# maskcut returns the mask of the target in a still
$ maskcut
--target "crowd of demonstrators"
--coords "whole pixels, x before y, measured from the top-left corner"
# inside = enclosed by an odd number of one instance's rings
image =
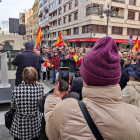
[[[100,39],[96,42],[94,46],[86,55],[83,59],[80,69],[80,73],[83,80],[83,86],[81,96],[82,94],[82,100],[86,107],[91,117],[103,139],[109,140],[118,139],[122,140],[131,139],[136,140],[140,139],[140,109],[137,107],[124,102],[121,99],[123,95],[121,93],[121,89],[119,85],[120,80],[121,76],[121,65],[123,65],[123,61],[120,65],[120,58],[118,54],[118,50],[115,42],[112,38],[108,37],[103,37],[105,38]],[[90,139],[92,140],[97,139],[95,133],[91,131],[84,117],[78,104],[78,101],[73,98],[62,99],[64,96],[70,92],[61,92],[57,89],[59,89],[59,83],[56,83],[54,91],[50,94],[49,94],[45,100],[44,113],[45,121],[46,125],[45,128],[46,134],[49,140],[55,140],[62,139],[60,140],[71,139],[79,140],[82,139]],[[126,52],[123,56],[126,58]],[[139,82],[138,76],[137,79],[136,81]],[[139,72],[134,72],[137,74]]]
[[[96,42],[93,48],[78,48],[52,46],[54,47],[45,46],[36,50],[33,43],[29,42],[25,43],[25,51],[18,54],[12,63],[17,66],[16,81],[16,86],[12,89],[13,94],[11,104],[11,106],[15,113],[10,132],[15,138],[15,140],[40,140],[77,139],[75,140],[84,139],[95,139],[95,136],[90,129],[82,113],[78,104],[78,101],[83,101],[103,139],[121,139],[119,140],[130,139],[136,140],[140,139],[140,87],[140,52],[130,52],[126,50],[120,50],[119,52],[115,42],[111,37],[104,37]],[[69,78],[70,86],[68,91],[59,92],[59,67],[70,67]],[[50,80],[51,76],[52,76],[51,84],[55,84],[56,87],[44,94],[44,87],[36,83],[36,81],[40,82],[43,76],[43,81]]]
[[[50,77],[51,72],[49,71],[52,71],[52,80],[51,84],[55,84],[56,75],[58,72],[59,67],[69,67],[70,69],[71,75],[72,73],[73,78],[77,76],[80,76],[80,74],[76,74],[77,71],[79,71],[81,64],[82,61],[85,55],[89,52],[90,48],[82,48],[76,47],[75,49],[71,47],[57,47],[53,46],[52,48],[44,46],[43,48],[37,50],[40,51],[39,62],[38,67],[37,65],[38,76],[38,80],[39,82],[41,78],[40,73],[42,72],[43,77],[43,81],[46,81],[46,72],[47,74],[47,79],[50,80],[51,75]],[[49,65],[46,64],[49,63]]]

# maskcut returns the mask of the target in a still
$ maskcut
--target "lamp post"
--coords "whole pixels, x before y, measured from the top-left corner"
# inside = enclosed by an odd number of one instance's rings
[[[92,32],[94,29],[95,28],[91,28],[89,27],[90,32],[91,30],[90,42],[90,48],[91,46],[91,42],[92,36]]]
[[[110,5],[107,5],[107,9],[103,9],[103,11],[100,16],[100,18],[104,19],[102,18],[104,18],[103,14],[105,14],[107,18],[107,23],[106,36],[108,36],[108,28],[109,22],[109,18],[112,14],[113,17],[117,17],[117,13],[116,8],[112,8],[110,11],[109,6]]]

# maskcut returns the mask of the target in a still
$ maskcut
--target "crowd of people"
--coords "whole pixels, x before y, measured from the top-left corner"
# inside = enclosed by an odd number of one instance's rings
[[[88,122],[83,114],[83,110],[79,107],[79,101],[83,101],[90,115],[102,138],[108,140],[140,140],[140,60],[140,52],[133,52],[131,53],[125,50],[118,50],[116,43],[111,37],[105,37],[98,40],[92,48],[88,48],[54,47],[50,48],[45,46],[36,50],[31,42],[27,42],[25,45],[25,51],[17,55],[16,59],[12,61],[14,65],[18,66],[16,77],[16,86],[12,89],[13,94],[12,99],[11,106],[15,113],[12,124],[9,132],[14,136],[15,140],[70,140],[100,140],[89,126]],[[58,71],[60,67],[70,67],[69,80],[70,85],[68,91],[59,91],[59,73]],[[40,82],[41,78],[42,77],[44,81],[51,78],[51,72],[52,70],[52,80],[51,84],[55,84],[56,87],[44,94],[44,88],[38,83],[37,85],[36,81]]]

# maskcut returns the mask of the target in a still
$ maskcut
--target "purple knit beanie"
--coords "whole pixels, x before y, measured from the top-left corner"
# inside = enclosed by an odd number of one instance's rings
[[[120,80],[121,75],[120,60],[118,53],[118,49],[114,40],[110,37],[106,37],[99,39],[95,44],[94,46],[87,54],[84,58],[81,65],[80,72],[83,79],[87,85],[94,86],[105,86],[118,84]]]

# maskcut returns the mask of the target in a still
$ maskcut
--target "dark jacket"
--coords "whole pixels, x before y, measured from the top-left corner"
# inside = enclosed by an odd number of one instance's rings
[[[48,91],[50,92],[46,94],[38,100],[38,106],[41,113],[44,113],[44,108],[45,100],[49,95],[53,94],[54,89],[50,90],[52,91]],[[45,123],[46,125],[44,117],[42,117],[41,127],[40,134],[40,140],[48,140],[48,139],[45,132]],[[78,100],[79,102],[80,98],[80,95],[78,93],[74,92],[71,92],[67,94],[68,96],[65,95],[63,98],[63,99],[70,98],[74,98]]]
[[[42,57],[43,56],[39,55],[39,62],[36,68],[37,69],[41,70],[39,69],[41,69],[41,64],[45,62]]]
[[[47,54],[47,56],[50,60],[52,58],[51,54]]]
[[[65,58],[66,55],[65,54],[63,55],[62,53],[61,57],[62,61],[61,59],[60,66],[62,63],[62,67],[68,67],[68,63],[66,59]]]
[[[127,79],[129,82],[129,77],[132,76],[128,73],[131,72],[133,72],[134,71],[131,65],[132,64],[127,64],[129,65],[125,65],[125,69],[127,74]]]
[[[83,85],[83,81],[82,77],[78,77],[74,79],[73,82],[72,86],[71,87],[71,92],[74,92],[79,93],[81,101],[82,99],[82,91]]]
[[[22,83],[22,74],[23,70],[27,67],[31,67],[29,66],[36,68],[37,65],[39,61],[39,58],[37,54],[36,54],[31,50],[27,50],[22,53],[17,54],[16,58],[12,61],[12,64],[16,66],[18,66],[16,74],[16,80],[15,82],[17,83],[15,83],[17,86]]]
[[[70,56],[68,60],[68,65],[70,69],[70,72],[76,72],[76,63],[73,57]]]
[[[121,90],[126,86],[128,81],[127,74],[125,70],[125,67],[123,66],[121,66],[121,79],[119,83],[121,88]]]
[[[140,60],[136,65],[136,70],[139,69],[140,69]]]

